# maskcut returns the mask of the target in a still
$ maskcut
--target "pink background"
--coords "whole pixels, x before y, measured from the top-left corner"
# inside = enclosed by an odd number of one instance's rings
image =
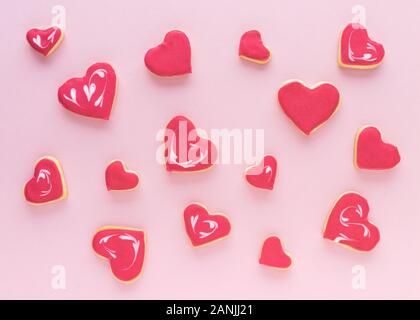
[[[0,182],[1,220],[0,298],[104,298],[108,299],[215,298],[287,299],[294,298],[420,298],[420,220],[419,209],[420,139],[420,75],[418,25],[419,1],[407,0],[400,4],[377,0],[361,1],[367,10],[367,23],[371,36],[386,46],[385,62],[379,69],[371,71],[342,70],[336,64],[338,33],[352,19],[351,8],[356,1],[195,1],[103,1],[60,1],[67,8],[67,30],[63,45],[47,59],[35,53],[24,40],[29,27],[48,25],[51,18],[50,9],[57,1],[20,1],[3,3],[0,13],[1,106],[0,110],[1,176]],[[275,154],[279,160],[279,172],[274,191],[266,192],[251,188],[242,177],[246,165],[219,165],[209,172],[197,174],[171,174],[155,161],[156,133],[175,114],[189,115],[201,128],[264,128],[266,152]],[[332,119],[309,138],[299,133],[278,107],[276,94],[281,82],[296,77],[310,84],[325,80],[335,83],[342,92],[342,105]],[[113,64],[119,79],[118,95],[110,122],[98,121],[74,115],[60,106],[56,98],[58,86],[70,77],[83,75],[88,66],[98,60]],[[370,218],[380,228],[382,239],[373,252],[365,254],[351,252],[322,239],[321,230],[330,206],[339,194],[352,189],[360,192],[370,201]],[[93,255],[90,244],[94,231],[103,225],[124,225],[144,228],[149,236],[143,277],[132,285],[123,285],[113,279],[106,262]],[[160,42],[165,32],[178,27],[188,33],[193,49],[193,74],[183,79],[158,79],[147,72],[142,61],[146,50]],[[360,172],[352,164],[354,134],[359,127],[371,123],[381,128],[386,139],[398,145],[402,158],[400,165],[389,172]],[[23,199],[22,186],[31,175],[36,160],[43,155],[53,155],[62,162],[69,189],[68,200],[38,208],[28,205]],[[212,211],[222,211],[230,216],[233,229],[229,238],[207,248],[193,249],[186,238],[181,217],[184,207],[192,201],[202,202]],[[294,267],[286,273],[264,268],[257,263],[262,238],[271,233],[278,233],[294,259]],[[113,158],[123,159],[130,168],[141,172],[141,187],[134,192],[115,194],[107,192],[104,183],[104,169]],[[266,44],[272,49],[272,61],[265,67],[238,59],[237,48],[240,35],[249,28],[260,29]],[[64,265],[67,272],[67,290],[52,290],[52,265]],[[367,290],[352,290],[352,266],[365,265]]]

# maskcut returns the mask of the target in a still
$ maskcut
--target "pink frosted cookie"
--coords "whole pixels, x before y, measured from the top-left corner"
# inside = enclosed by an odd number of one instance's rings
[[[292,264],[292,260],[290,254],[284,250],[281,241],[279,237],[275,235],[271,235],[265,239],[263,244],[259,261],[260,264],[277,269],[286,270],[290,268]]]
[[[116,93],[116,89],[117,81],[115,72],[111,65],[104,63],[96,63],[91,66],[88,69],[85,76],[80,78],[73,78],[65,82],[58,90],[58,99],[63,106],[70,111],[80,115],[107,120],[109,119]]]
[[[61,43],[64,37],[64,30],[57,26],[52,26],[45,29],[33,28],[27,31],[26,38],[31,47],[38,52],[45,56],[49,55],[56,50]]]
[[[217,149],[212,141],[199,136],[197,129],[191,120],[181,115],[175,117],[166,125],[165,132],[165,155],[166,168],[168,171],[181,172],[190,172],[203,171],[211,168],[217,160]]]
[[[271,190],[273,189],[277,173],[277,162],[275,157],[271,155],[265,155],[261,161],[261,162],[256,165],[250,167],[246,169],[245,173],[245,177],[248,183],[258,188],[266,189]]]
[[[192,73],[191,60],[191,49],[189,40],[187,36],[184,32],[177,30],[172,30],[166,34],[162,43],[155,47],[148,50],[144,58],[145,65],[151,72],[159,76],[166,77],[177,76]]]
[[[127,170],[125,164],[120,160],[113,160],[107,167],[105,173],[105,178],[107,190],[111,191],[112,190],[116,190],[120,191],[124,190],[126,191],[135,189],[139,183],[139,178],[138,174],[134,171]]]
[[[113,274],[116,279],[127,284],[133,282],[139,278],[142,272],[145,255],[145,251],[146,241],[145,232],[139,229],[134,228],[107,226],[97,230],[93,238],[92,243],[93,249],[97,255],[108,260]]]
[[[223,214],[209,214],[206,208],[202,204],[196,203],[192,203],[185,208],[184,213],[184,221],[187,235],[190,239],[191,243],[194,247],[198,247],[209,244],[227,237],[231,230],[231,226],[228,217]]]
[[[312,87],[308,87],[302,82],[298,80],[291,80],[284,83],[278,92],[278,100],[281,107],[285,113],[300,130],[308,136],[324,123],[335,113],[339,106],[340,102],[340,94],[337,88],[333,84],[321,82]]]
[[[24,196],[27,201],[32,204],[44,204],[58,201],[67,198],[67,190],[62,169],[58,160],[50,156],[46,156],[38,160],[34,170],[34,176],[28,181],[27,181],[24,187]]]
[[[367,200],[359,194],[355,192],[348,192],[341,195],[334,205],[326,221],[324,228],[323,237],[334,242],[355,250],[363,252],[372,250],[376,246],[380,239],[380,234],[378,228],[368,220],[369,208]]]
[[[381,44],[374,41],[369,38],[367,30],[363,25],[356,23],[349,23],[342,32],[340,36],[338,62],[339,66],[347,68],[360,69],[372,69],[378,67],[381,63],[385,54],[383,46]]]
[[[262,64],[268,63],[271,57],[271,53],[269,49],[265,46],[262,40],[260,32],[256,30],[251,30],[246,32],[241,36],[239,48],[239,56],[244,59],[257,63]]]
[[[357,168],[376,170],[383,170],[395,167],[400,161],[400,155],[397,147],[391,144],[383,142],[381,133],[378,128],[369,125],[361,128],[356,135],[354,153],[354,163]]]

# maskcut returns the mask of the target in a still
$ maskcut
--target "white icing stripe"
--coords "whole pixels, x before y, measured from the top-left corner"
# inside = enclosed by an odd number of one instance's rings
[[[52,190],[51,175],[50,171],[46,169],[41,169],[38,174],[36,181],[38,184],[40,180],[45,180],[48,186],[48,188],[44,190],[41,190],[40,195],[42,197],[46,196],[50,194]]]

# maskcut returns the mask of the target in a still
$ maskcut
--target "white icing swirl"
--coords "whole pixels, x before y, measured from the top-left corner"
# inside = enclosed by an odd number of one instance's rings
[[[362,56],[356,56],[352,48],[352,40],[353,34],[359,29],[352,29],[348,40],[348,57],[350,61],[355,62],[361,61],[366,62],[373,62],[377,60],[377,49],[371,43],[367,42],[366,47],[366,52],[364,52]]]
[[[123,268],[122,270],[127,270],[131,268],[135,263],[140,249],[140,241],[131,235],[127,233],[119,235],[117,234],[113,234],[106,236],[102,237],[99,241],[99,244],[102,244],[104,248],[112,259],[118,259],[117,251],[106,246],[109,240],[115,237],[119,238],[120,240],[127,241],[131,242],[131,245],[134,252],[134,254],[133,258],[131,262],[128,266]]]
[[[362,218],[363,216],[363,211],[361,205],[356,205],[358,206],[349,206],[344,209],[340,212],[339,220],[340,224],[346,228],[348,228],[352,226],[356,226],[362,228],[363,230],[363,237],[366,238],[370,238],[371,234],[369,228],[365,225],[362,223],[352,222],[351,223],[349,218],[345,217],[345,215],[348,211],[353,210]],[[353,239],[346,235],[342,233],[340,233],[334,240],[335,242],[350,241],[358,241],[355,239]]]
[[[47,188],[43,190],[40,191],[40,196],[43,197],[47,196],[51,193],[52,189],[51,174],[49,170],[45,169],[41,169],[38,174],[36,180],[37,184],[38,183],[42,180],[46,182],[47,186]]]
[[[190,220],[193,232],[196,234],[198,234],[199,238],[202,239],[206,238],[213,234],[218,228],[218,226],[219,226],[217,222],[213,220],[207,220],[201,221],[206,224],[207,224],[210,230],[209,232],[198,231],[198,233],[195,228],[199,218],[199,215],[194,215],[196,216],[191,216]]]
[[[101,68],[94,71],[89,78],[88,83],[83,86],[83,91],[85,95],[88,102],[90,103],[91,99],[97,88],[96,84],[93,81],[95,76],[105,79],[105,83],[103,88],[98,98],[94,102],[94,107],[103,107],[104,99],[104,95],[108,85],[107,70]],[[71,102],[80,107],[81,107],[77,100],[77,92],[76,88],[70,88],[70,98],[65,93],[63,96],[65,99]]]

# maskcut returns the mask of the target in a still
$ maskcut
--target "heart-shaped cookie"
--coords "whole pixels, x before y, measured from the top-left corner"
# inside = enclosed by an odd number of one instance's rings
[[[209,244],[213,242],[227,237],[230,232],[231,228],[229,220],[224,214],[209,214],[206,208],[202,205],[198,203],[194,203],[187,206],[184,211],[184,221],[187,235],[190,239],[191,243],[194,247],[197,247]]]
[[[373,249],[380,239],[379,229],[368,220],[369,208],[367,200],[359,194],[355,192],[348,192],[341,195],[334,205],[328,217],[324,228],[323,237],[358,251],[369,251]]]
[[[308,135],[310,135],[313,131],[324,123],[334,114],[338,107],[340,102],[340,95],[338,89],[333,85],[329,83],[319,83],[313,87],[307,87],[303,82],[296,80],[291,80],[282,85],[278,92],[278,100],[281,107],[285,113],[301,131]]]
[[[46,156],[38,160],[34,170],[34,176],[28,181],[27,181],[24,187],[24,196],[27,201],[32,204],[45,204],[61,200],[67,198],[67,190],[62,169],[58,160],[50,156]]]
[[[116,92],[116,83],[117,85],[116,75],[112,66],[106,63],[96,63],[91,66],[88,69],[85,76],[81,78],[73,78],[65,82],[58,90],[58,98],[61,104],[67,109],[77,114],[85,116],[107,120],[109,119]]]
[[[126,191],[135,189],[139,183],[139,176],[135,171],[131,171],[127,170],[124,164],[121,160],[113,160],[107,167],[105,173],[105,178],[107,189],[108,191],[115,190],[124,190]]]
[[[246,169],[245,174],[246,180],[252,185],[258,188],[272,190],[275,182],[277,171],[277,162],[274,156],[270,155],[265,155],[259,164],[250,167]]]
[[[212,141],[199,136],[197,129],[191,120],[183,116],[175,116],[167,125],[165,129],[165,153],[166,169],[169,171],[185,172],[202,171],[211,168],[217,160],[217,149]]]
[[[289,269],[292,264],[292,260],[290,254],[285,251],[282,246],[280,238],[275,235],[267,237],[264,241],[261,252],[259,262],[260,264],[274,268],[284,270]]]
[[[383,142],[381,133],[378,128],[371,126],[365,126],[360,129],[356,135],[355,141],[354,158],[355,166],[362,169],[381,170],[393,168],[400,162],[400,155],[397,147],[391,144]]]
[[[62,41],[64,36],[64,32],[60,27],[56,26],[52,26],[45,29],[33,28],[26,32],[26,38],[31,47],[38,52],[45,56],[50,55],[60,45]]]
[[[239,51],[239,56],[244,59],[257,63],[262,64],[268,63],[271,57],[271,53],[269,49],[265,46],[262,40],[260,32],[256,30],[249,30],[242,35],[240,40]]]
[[[101,257],[108,260],[113,274],[116,279],[122,282],[127,283],[133,282],[140,277],[144,262],[146,241],[145,232],[139,229],[134,228],[107,226],[97,230],[93,238],[92,243],[93,250]]]
[[[191,49],[189,40],[187,36],[184,32],[177,30],[172,30],[166,34],[162,43],[155,47],[148,50],[144,58],[145,65],[151,72],[159,76],[166,77],[177,76],[187,74],[192,72],[191,61]]]
[[[342,32],[340,36],[338,62],[339,66],[347,68],[362,69],[372,69],[378,67],[381,63],[384,57],[385,53],[383,46],[381,44],[374,41],[369,38],[367,30],[363,25],[356,23],[349,23]]]

